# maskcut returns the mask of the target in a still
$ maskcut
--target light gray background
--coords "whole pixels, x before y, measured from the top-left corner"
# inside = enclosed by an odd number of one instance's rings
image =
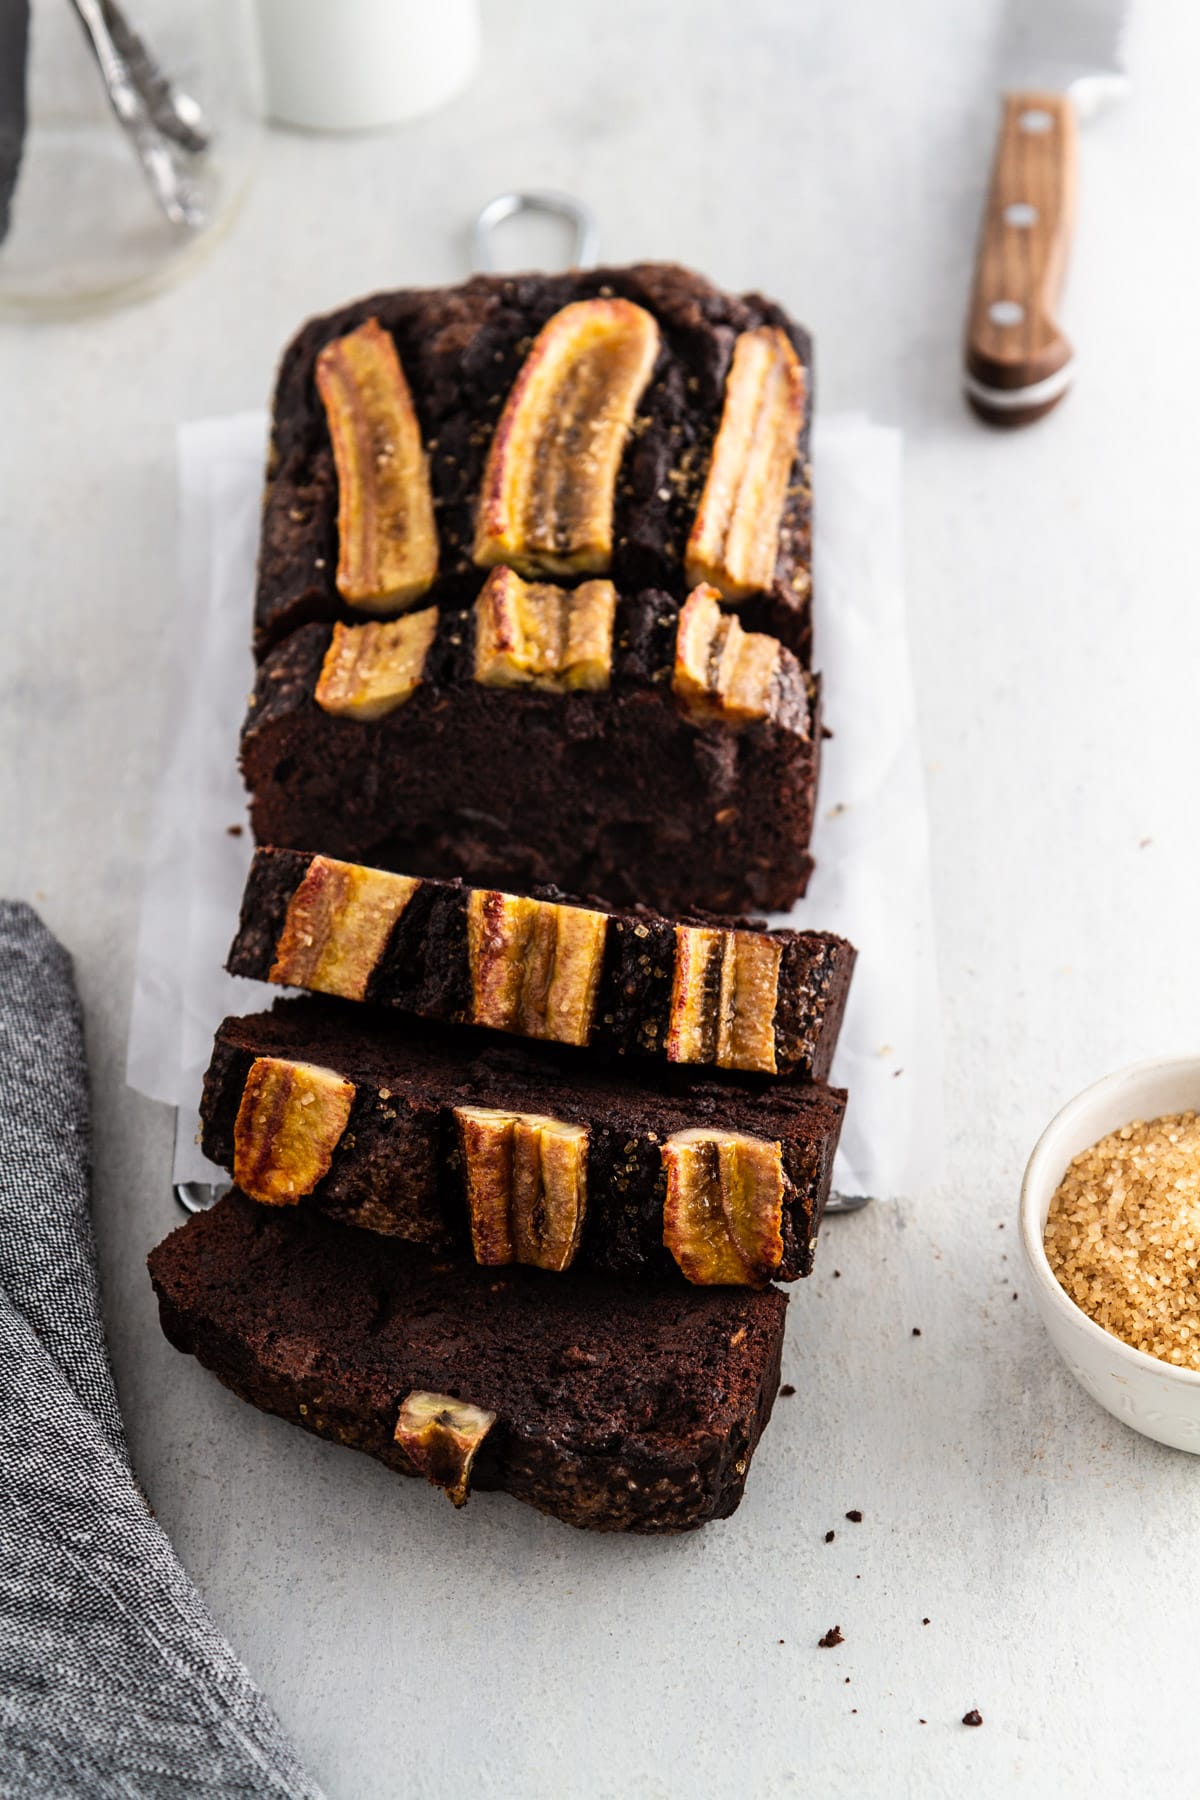
[[[1197,672],[1200,644],[1196,434],[1200,15],[1183,0],[1144,7],[1133,42],[1134,99],[1087,134],[1068,322],[1081,355],[1077,390],[1053,419],[1018,437],[988,435],[961,410],[956,353],[992,123],[993,6],[953,0],[583,6],[492,0],[485,76],[441,117],[390,136],[342,142],[276,135],[236,228],[188,284],[139,309],[74,325],[0,330],[2,558],[7,590],[0,661],[0,889],[32,897],[75,954],[88,1018],[95,1099],[98,1225],[112,1344],[139,1472],[184,1561],[332,1795],[605,1795],[1117,1793],[1195,1778],[1198,1463],[1135,1437],[1095,1408],[1058,1365],[1022,1291],[1013,1209],[1023,1159],[1049,1113],[1086,1080],[1137,1056],[1195,1048]],[[175,421],[262,403],[278,348],[302,315],[376,285],[452,278],[463,270],[462,224],[491,192],[523,182],[564,185],[595,203],[610,257],[671,256],[778,295],[816,329],[822,403],[864,409],[906,428],[911,632],[930,791],[946,1034],[950,1177],[944,1189],[827,1228],[817,1277],[795,1295],[782,1399],[737,1519],[678,1543],[592,1540],[487,1496],[455,1519],[442,1499],[242,1408],[159,1338],[142,1258],[169,1226],[170,1117],[121,1084],[141,855],[163,721],[166,626],[175,598]],[[846,1644],[815,1648],[836,1621]]]

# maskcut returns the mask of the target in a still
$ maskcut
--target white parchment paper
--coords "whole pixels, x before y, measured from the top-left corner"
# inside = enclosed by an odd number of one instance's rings
[[[835,735],[825,745],[814,847],[817,869],[804,902],[772,921],[835,930],[857,944],[859,957],[832,1079],[851,1093],[835,1175],[837,1191],[891,1199],[938,1181],[942,1168],[941,1046],[933,950],[924,787],[908,659],[901,542],[901,444],[899,434],[856,415],[819,420],[815,434],[816,664],[824,673],[826,718]],[[260,413],[183,425],[180,431],[181,603],[174,649],[173,696],[149,841],[127,1061],[130,1085],[179,1109],[174,1180],[221,1180],[195,1143],[199,1094],[216,1027],[225,1015],[266,1005],[278,991],[227,976],[221,967],[232,939],[252,847],[236,760],[239,731],[254,673],[249,645],[267,421]]]

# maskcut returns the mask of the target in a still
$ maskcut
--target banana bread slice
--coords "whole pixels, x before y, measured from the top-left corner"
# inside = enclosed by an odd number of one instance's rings
[[[822,729],[819,683],[778,640],[743,629],[707,588],[699,587],[683,608],[659,589],[624,596],[600,580],[571,590],[497,568],[469,607],[427,606],[392,623],[306,624],[269,652],[260,668],[242,732],[240,755],[256,841],[402,870],[521,887],[549,882],[613,900],[727,912],[788,909],[807,886]]]
[[[234,1192],[172,1233],[148,1258],[164,1332],[177,1349],[192,1354],[244,1400],[336,1442],[365,1451],[403,1474],[425,1474],[461,1505],[469,1488],[500,1489],[567,1523],[593,1529],[662,1533],[686,1530],[734,1512],[778,1386],[786,1297],[777,1290],[655,1288],[594,1276],[562,1282],[537,1271],[483,1269],[338,1225],[306,1210],[271,1211]]]
[[[602,1070],[550,1048],[510,1044],[469,1029],[440,1028],[328,1000],[288,1000],[268,1012],[226,1019],[217,1033],[201,1107],[204,1154],[228,1169],[239,1187],[267,1205],[312,1207],[342,1221],[439,1249],[458,1248],[487,1266],[521,1262],[552,1271],[595,1269],[623,1275],[753,1285],[809,1274],[845,1104],[842,1090],[783,1082],[756,1090],[672,1072],[648,1087],[624,1069]]]
[[[855,957],[852,945],[833,934],[763,929],[752,923],[665,917],[642,908],[621,913],[561,897],[535,898],[380,871],[298,851],[271,849],[256,852],[245,889],[239,927],[226,964],[231,973],[344,998],[374,1002],[433,1020],[473,1024],[544,1041],[752,1075],[795,1074],[823,1080],[832,1062]]]

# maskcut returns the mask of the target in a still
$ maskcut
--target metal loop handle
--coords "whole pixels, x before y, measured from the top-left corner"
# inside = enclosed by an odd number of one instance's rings
[[[835,1192],[830,1195],[824,1210],[826,1216],[851,1214],[873,1203],[873,1197],[865,1195],[848,1195]]]
[[[574,235],[569,267],[580,268],[592,265],[597,261],[599,237],[597,222],[590,208],[566,193],[546,190],[525,192],[510,192],[499,195],[485,205],[476,218],[472,233],[472,266],[477,272],[496,273],[499,267],[493,252],[493,238],[498,227],[511,218],[524,213],[536,213],[562,219],[572,226]]]
[[[211,1183],[192,1181],[173,1183],[173,1190],[176,1201],[186,1213],[193,1214],[209,1210],[231,1189],[231,1183]]]

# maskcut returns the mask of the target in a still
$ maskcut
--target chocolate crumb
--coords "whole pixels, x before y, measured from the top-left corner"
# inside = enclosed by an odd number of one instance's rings
[[[983,1721],[980,1712],[976,1709],[972,1709],[962,1716],[962,1723],[967,1726],[976,1727],[982,1725]]]
[[[911,1335],[914,1337],[920,1337],[922,1334],[921,1328],[913,1327]]]
[[[840,1626],[834,1625],[818,1641],[818,1647],[827,1648],[836,1647],[844,1641]]]
[[[1012,1294],[1012,1299],[1015,1303],[1018,1300],[1019,1296],[1018,1292],[1014,1291]]]
[[[833,1529],[831,1529],[826,1532],[824,1540],[827,1543],[834,1541],[835,1533]]]
[[[833,1269],[833,1278],[840,1278],[842,1272],[838,1269]]]
[[[857,1509],[853,1509],[846,1512],[845,1516],[850,1522],[861,1523],[863,1519],[862,1511]]]
[[[931,1620],[927,1617],[922,1618],[922,1624],[926,1626],[930,1624]]]
[[[1003,1221],[998,1223],[998,1229],[1002,1230],[1005,1229],[1005,1225]]]
[[[924,1718],[919,1718],[918,1722],[923,1725],[927,1722]]]
[[[783,1383],[778,1390],[780,1397],[791,1397],[795,1395],[796,1389],[794,1385],[789,1383]]]
[[[903,1068],[901,1067],[893,1070],[893,1078],[897,1078],[903,1074]]]
[[[232,824],[226,827],[226,833],[231,837],[237,838],[243,835],[244,827],[240,824]]]
[[[851,1678],[848,1676],[844,1678],[844,1684],[850,1684]]]
[[[785,1641],[785,1640],[781,1639],[777,1641],[780,1645],[784,1645]]]

